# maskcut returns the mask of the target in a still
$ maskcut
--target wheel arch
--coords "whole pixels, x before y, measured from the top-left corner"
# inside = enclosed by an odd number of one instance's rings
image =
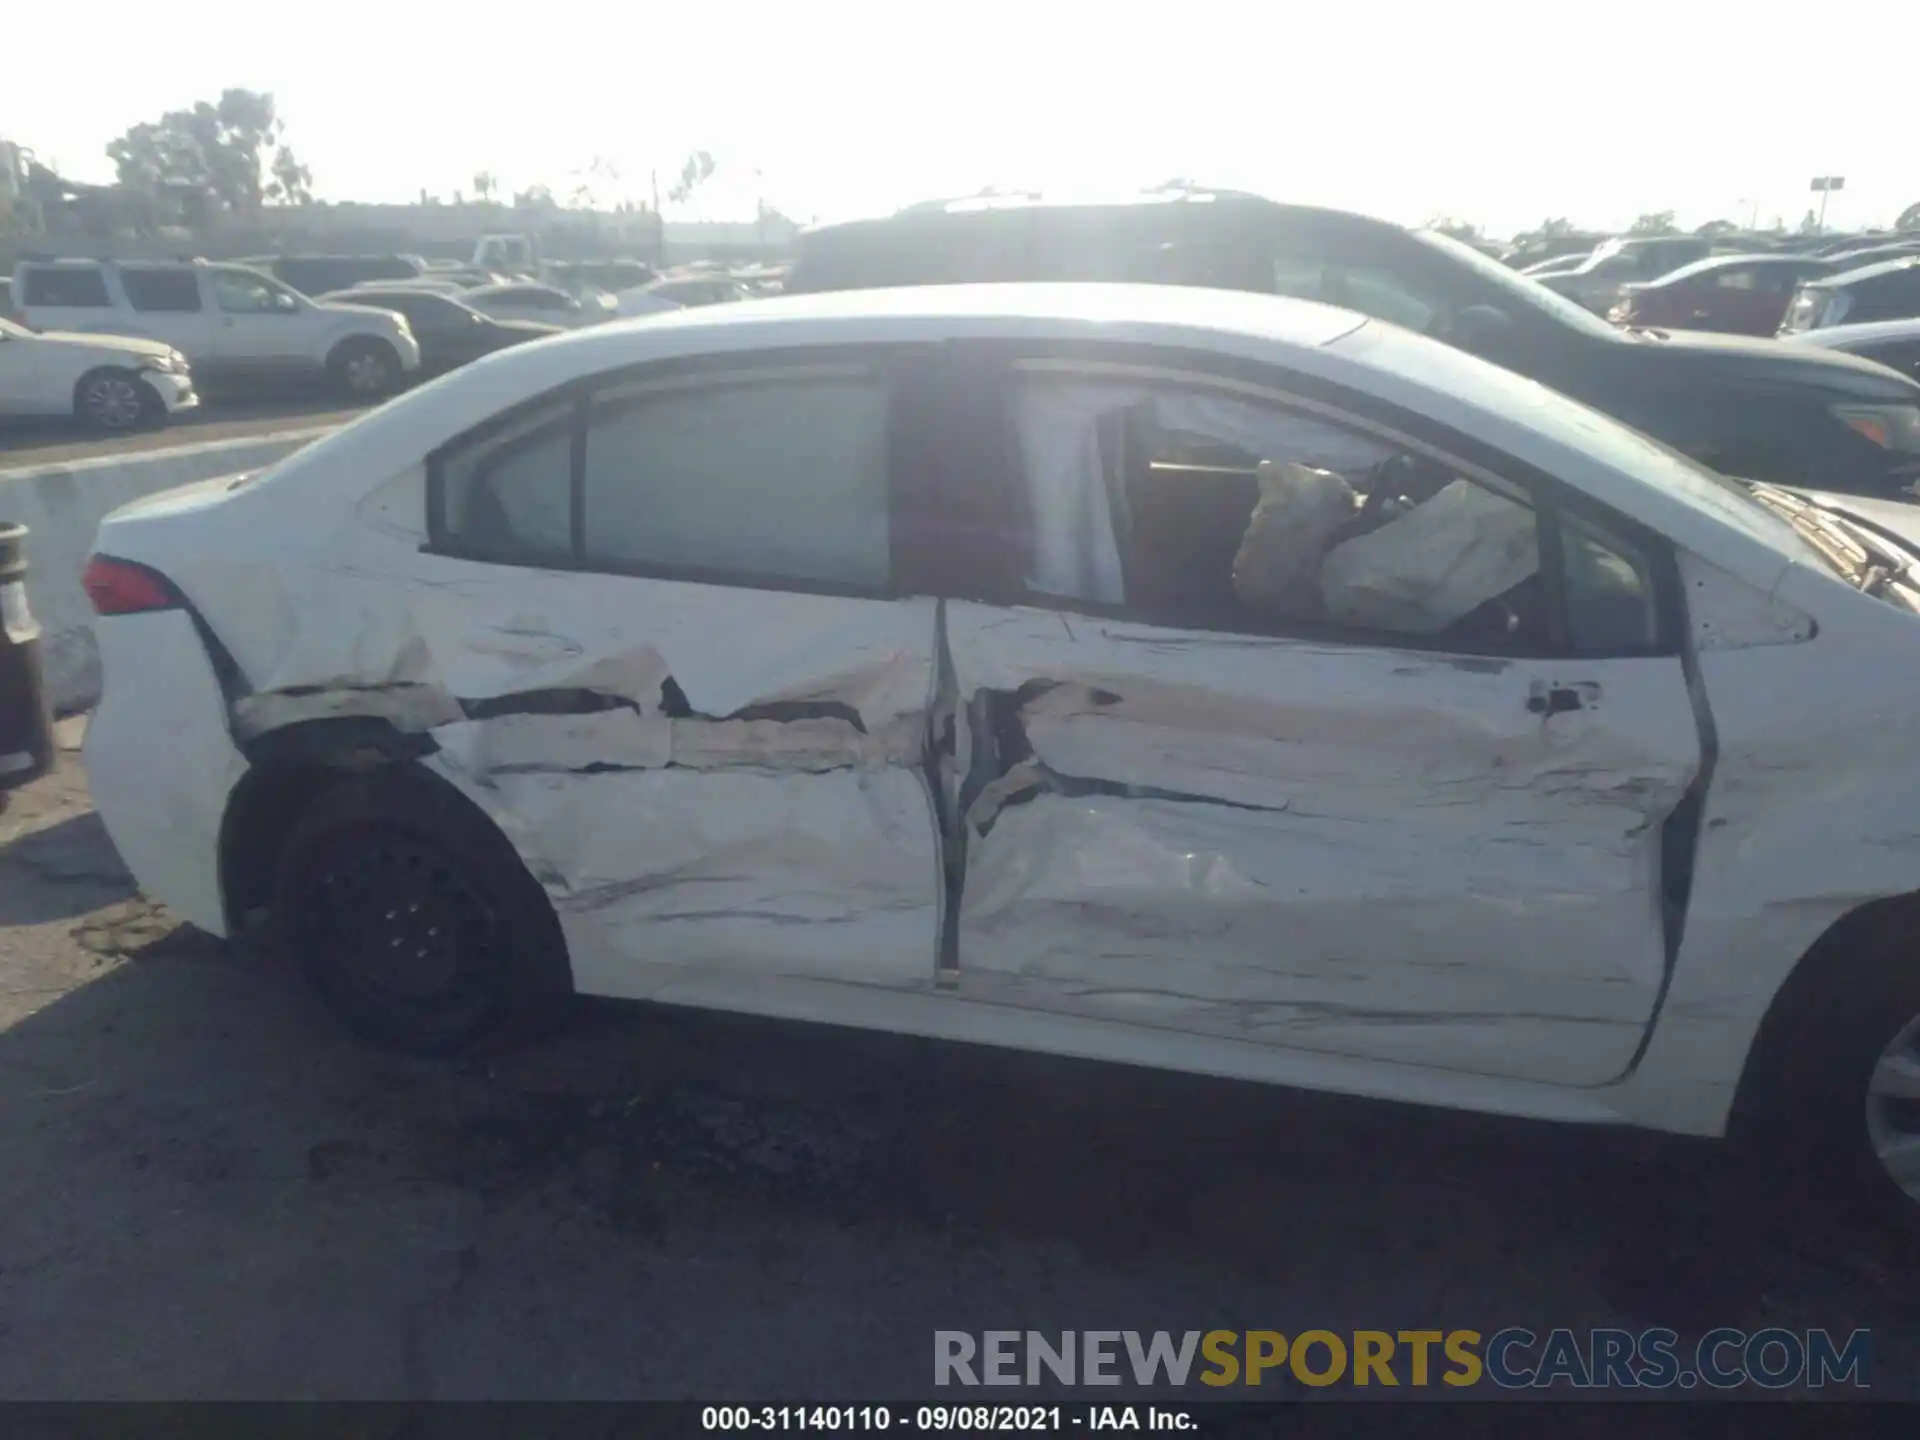
[[[90,381],[103,376],[121,377],[140,385],[145,383],[136,369],[126,363],[103,361],[88,365],[75,380],[71,388],[71,396],[74,407],[79,408],[83,391]]]
[[[1791,1094],[1794,1079],[1814,1083],[1801,1062],[1811,1062],[1800,1041],[1814,1030],[1827,998],[1858,979],[1864,970],[1887,963],[1883,939],[1900,930],[1920,931],[1920,890],[1864,902],[1837,918],[1808,948],[1773,993],[1748,1047],[1725,1130],[1730,1140],[1752,1139],[1764,1128],[1777,1105]]]
[[[420,762],[438,748],[430,736],[403,732],[389,721],[370,717],[329,717],[295,723],[245,741],[240,746],[249,766],[228,798],[220,826],[217,847],[220,892],[230,935],[248,929],[269,907],[280,854],[299,819],[322,794],[382,769],[405,775],[405,783],[438,790],[446,802],[470,810],[473,821],[498,831],[494,820],[449,782]]]

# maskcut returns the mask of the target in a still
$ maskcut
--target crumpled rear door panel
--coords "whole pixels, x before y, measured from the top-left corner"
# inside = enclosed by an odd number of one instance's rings
[[[498,567],[436,555],[417,583],[369,586],[366,625],[306,626],[274,675],[235,708],[243,735],[330,715],[373,715],[431,737],[439,749],[426,760],[495,818],[553,900],[569,942],[577,982],[586,993],[647,996],[681,967],[785,973],[864,984],[931,985],[944,903],[938,826],[924,762],[935,671],[936,601],[840,598],[617,576]],[[332,576],[333,619],[353,619],[353,577]]]

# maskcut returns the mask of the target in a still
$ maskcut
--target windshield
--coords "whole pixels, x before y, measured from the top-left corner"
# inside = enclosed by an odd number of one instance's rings
[[[1804,563],[1829,564],[1823,551],[1808,540],[1803,528],[1790,522],[1775,506],[1763,504],[1749,484],[1713,470],[1672,447],[1571,400],[1552,406],[1555,427],[1584,442],[1583,448],[1607,462],[1753,538]],[[1543,406],[1536,408],[1536,419],[1546,420]],[[1564,398],[1549,392],[1556,402]]]
[[[1485,281],[1500,290],[1503,298],[1545,314],[1561,324],[1600,338],[1617,339],[1620,333],[1604,320],[1530,278],[1521,275],[1470,246],[1437,232],[1424,230],[1414,232],[1416,239],[1445,254],[1448,258],[1473,270]]]
[[[1915,582],[1916,565],[1911,551],[1880,533],[1872,524],[1821,505],[1804,496],[1772,485],[1755,485],[1753,498],[1787,520],[1818,554],[1825,565],[1864,592],[1892,599],[1911,608],[1920,608],[1920,591]]]

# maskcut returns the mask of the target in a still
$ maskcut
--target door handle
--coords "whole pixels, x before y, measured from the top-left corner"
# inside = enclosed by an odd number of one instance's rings
[[[1594,682],[1554,682],[1534,681],[1531,687],[1526,705],[1529,712],[1547,718],[1557,714],[1595,708],[1600,698],[1600,686]]]

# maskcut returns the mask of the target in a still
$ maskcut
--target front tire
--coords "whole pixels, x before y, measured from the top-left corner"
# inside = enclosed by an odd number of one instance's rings
[[[547,898],[500,832],[459,795],[431,776],[395,769],[355,778],[319,796],[292,829],[278,864],[273,907],[277,934],[321,999],[351,1034],[374,1047],[419,1055],[444,1055],[499,1045],[549,1030],[563,1018],[573,992],[563,936]]]
[[[104,433],[119,434],[129,433],[158,423],[166,417],[166,407],[158,393],[134,372],[116,368],[103,368],[85,374],[75,386],[74,403],[76,417],[89,427]]]
[[[1831,938],[1846,951],[1782,988],[1755,1049],[1755,1067],[1736,1116],[1740,1137],[1753,1159],[1798,1168],[1829,1196],[1852,1194],[1867,1209],[1910,1225],[1920,1221],[1920,973],[1910,964],[1914,945],[1920,942],[1920,911],[1903,904],[1845,926]]]
[[[333,350],[327,359],[327,371],[337,389],[354,399],[370,400],[382,397],[398,388],[402,369],[398,353],[385,341],[373,338],[357,338],[344,341]]]

